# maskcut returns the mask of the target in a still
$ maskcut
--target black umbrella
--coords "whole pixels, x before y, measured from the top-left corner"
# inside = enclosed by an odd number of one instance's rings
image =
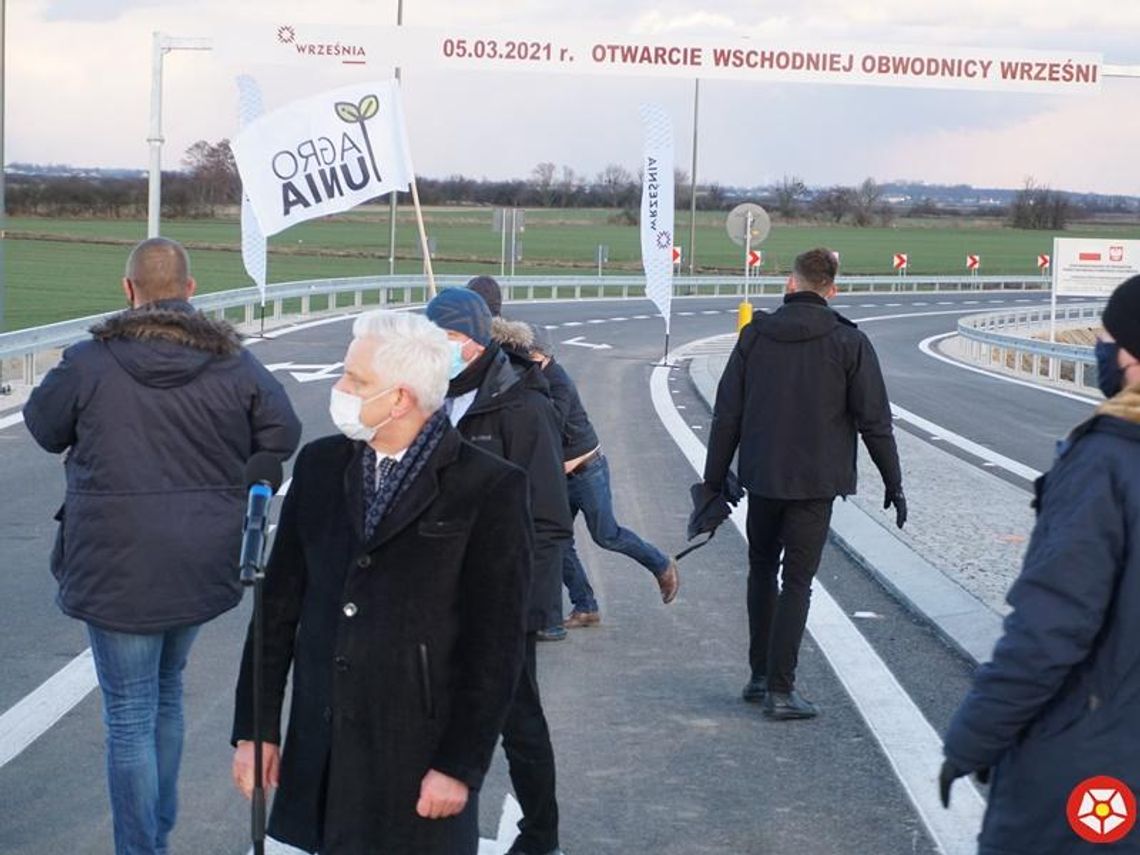
[[[709,534],[705,540],[687,547],[675,556],[675,560],[679,560],[696,549],[708,543],[721,523],[730,516],[732,507],[740,501],[744,493],[735,474],[729,470],[720,491],[713,491],[703,482],[698,482],[690,487],[693,509],[688,522],[687,531],[687,538],[691,540],[701,534]]]

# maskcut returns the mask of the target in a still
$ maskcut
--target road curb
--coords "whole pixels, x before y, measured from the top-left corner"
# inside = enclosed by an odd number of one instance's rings
[[[940,571],[852,502],[839,500],[834,507],[831,530],[831,540],[855,561],[865,568],[912,613],[929,624],[946,642],[972,661],[979,664],[990,659],[993,648],[1002,631],[1002,618],[979,600]],[[688,373],[700,397],[712,412],[717,382],[728,355],[697,354],[689,358]]]

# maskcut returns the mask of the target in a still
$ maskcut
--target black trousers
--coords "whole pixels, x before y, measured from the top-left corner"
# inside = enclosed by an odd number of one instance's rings
[[[547,722],[542,709],[536,672],[536,637],[534,631],[527,634],[525,666],[519,680],[503,731],[503,747],[506,754],[512,784],[523,814],[519,824],[519,834],[511,848],[511,852],[545,853],[558,847],[558,811],[555,786],[555,760]]]
[[[747,600],[750,634],[749,658],[753,678],[766,676],[769,691],[787,693],[794,688],[798,653],[808,614],[812,581],[817,571],[829,529],[833,499],[811,500],[773,500],[749,494],[747,533],[749,548],[749,570]]]

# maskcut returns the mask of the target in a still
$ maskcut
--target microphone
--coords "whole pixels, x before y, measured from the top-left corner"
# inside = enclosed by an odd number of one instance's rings
[[[241,581],[243,585],[253,585],[256,576],[262,569],[270,502],[283,479],[282,465],[278,457],[268,452],[257,452],[247,462],[244,474],[248,490],[247,508],[244,521],[240,560]]]

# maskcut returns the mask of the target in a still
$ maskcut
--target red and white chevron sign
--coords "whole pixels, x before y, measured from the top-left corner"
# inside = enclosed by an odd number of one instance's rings
[[[1039,254],[1037,257],[1037,265],[1038,269],[1043,270],[1048,269],[1051,264],[1051,258],[1049,254]]]
[[[967,270],[974,271],[980,267],[980,256],[976,254],[966,254],[966,266]]]
[[[908,266],[908,254],[904,253],[895,253],[893,256],[893,266],[895,270],[905,270]]]
[[[763,260],[762,252],[757,250],[750,250],[747,257],[747,262],[749,267],[756,267],[761,265]]]
[[[672,246],[672,260],[673,264],[680,264],[682,260],[682,247],[676,246]]]

